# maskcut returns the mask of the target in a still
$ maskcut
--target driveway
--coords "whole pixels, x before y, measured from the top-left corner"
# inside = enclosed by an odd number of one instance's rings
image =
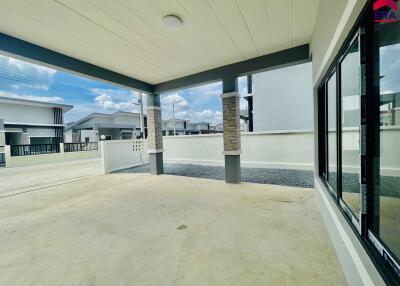
[[[28,191],[58,184],[63,184],[70,181],[86,179],[91,177],[103,175],[103,171],[101,158],[97,158],[95,159],[89,159],[39,165],[23,167],[7,168],[0,168],[0,196],[5,194]]]

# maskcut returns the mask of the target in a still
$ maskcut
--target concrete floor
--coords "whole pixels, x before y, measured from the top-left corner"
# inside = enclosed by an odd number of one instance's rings
[[[336,256],[319,213],[312,190],[289,187],[245,183],[238,185],[228,185],[221,181],[171,176],[152,176],[144,174],[113,174],[69,183],[0,199],[0,285],[164,285],[231,285],[346,285]]]
[[[10,168],[0,168],[0,196],[10,193],[26,191],[53,185],[66,183],[72,180],[77,180],[89,178],[94,176],[98,176],[104,174],[100,157],[95,159],[88,159],[55,163],[31,166]]]

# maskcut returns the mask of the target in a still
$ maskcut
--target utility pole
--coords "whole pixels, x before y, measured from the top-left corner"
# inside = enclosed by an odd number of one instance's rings
[[[173,114],[173,135],[176,136],[175,120],[175,115],[174,106],[175,104],[174,103],[172,104],[173,110],[172,108]]]
[[[143,96],[141,92],[139,94],[139,100],[138,98],[139,103],[140,113],[140,138],[143,139],[145,135],[144,125],[144,121],[143,106]]]

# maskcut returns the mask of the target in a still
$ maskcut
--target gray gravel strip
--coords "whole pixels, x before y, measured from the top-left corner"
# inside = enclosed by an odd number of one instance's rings
[[[241,177],[243,182],[248,182],[266,184],[271,184],[287,186],[312,188],[314,185],[314,178],[313,171],[278,169],[252,168],[241,168]],[[210,166],[187,164],[164,164],[164,173],[171,175],[184,176],[220,180],[224,180],[224,167],[220,166]],[[118,171],[118,173],[149,173],[149,164],[140,166],[126,169]]]

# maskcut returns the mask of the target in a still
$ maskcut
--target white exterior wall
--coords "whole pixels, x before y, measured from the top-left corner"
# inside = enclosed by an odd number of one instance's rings
[[[55,137],[55,132],[54,128],[27,128],[27,132],[29,137]]]
[[[138,128],[140,125],[139,115],[136,116],[132,115],[127,115],[119,114],[121,115],[114,116],[112,119],[112,123],[119,124],[129,124],[136,125]]]
[[[81,133],[81,142],[85,142],[85,137],[89,137],[89,142],[96,142],[96,138],[95,135],[96,133],[92,130],[80,130]],[[78,133],[79,131],[79,130],[77,131]]]
[[[319,82],[328,69],[354,24],[362,9],[367,1],[365,0],[320,0],[319,8],[310,47],[312,53],[313,75],[314,88]]]
[[[112,119],[110,117],[98,116],[94,116],[94,117],[88,120],[81,124],[88,125],[93,125],[95,123],[112,123]]]
[[[64,134],[64,142],[67,143],[73,143],[73,136],[72,129],[65,131]]]
[[[259,73],[253,75],[253,125],[254,131],[298,130],[313,129],[313,121],[312,102],[313,98],[312,75],[312,63],[307,63],[285,68]]]
[[[52,107],[43,107],[33,106],[21,105],[6,103],[0,103],[0,117],[4,120],[5,124],[12,122],[22,123],[47,124],[54,124],[54,115]]]

